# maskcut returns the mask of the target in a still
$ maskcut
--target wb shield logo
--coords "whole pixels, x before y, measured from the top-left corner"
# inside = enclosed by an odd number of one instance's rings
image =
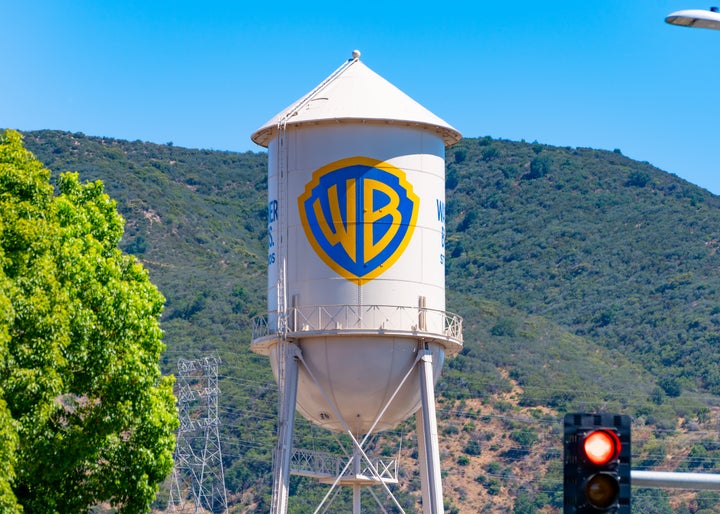
[[[403,171],[387,163],[364,157],[354,157],[334,162],[315,171],[303,194],[298,199],[299,212],[306,236],[317,253],[326,264],[341,276],[360,285],[377,277],[392,265],[400,257],[410,241],[416,224],[420,200],[414,193]]]

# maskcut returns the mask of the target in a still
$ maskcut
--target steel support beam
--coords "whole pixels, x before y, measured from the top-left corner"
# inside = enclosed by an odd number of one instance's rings
[[[290,467],[293,450],[293,444],[294,425],[296,408],[299,364],[298,360],[299,350],[295,344],[289,343],[280,345],[285,354],[279,357],[284,360],[284,373],[283,388],[279,392],[282,396],[282,401],[279,409],[278,430],[278,440],[275,454],[276,468],[274,479],[272,505],[272,514],[286,514],[288,507],[289,484],[290,478]]]
[[[444,509],[442,485],[441,481],[439,449],[434,389],[434,381],[432,365],[432,353],[426,350],[420,350],[425,353],[422,355],[418,366],[422,405],[420,410],[416,415],[416,419],[418,438],[418,448],[423,500],[423,514],[444,514]]]

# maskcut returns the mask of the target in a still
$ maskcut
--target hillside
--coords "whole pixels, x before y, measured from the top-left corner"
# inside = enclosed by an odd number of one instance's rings
[[[702,389],[720,394],[720,374],[717,369],[720,328],[719,282],[720,198],[649,165],[630,160],[619,153],[585,149],[570,149],[481,139],[466,140],[451,151],[448,169],[450,254],[448,273],[450,289],[493,300],[550,320],[610,350],[622,354],[651,371],[667,389]]]
[[[718,456],[715,407],[719,393],[720,283],[720,198],[664,172],[612,152],[486,139],[464,139],[447,155],[448,309],[465,317],[465,350],[447,363],[438,387],[449,512],[507,511],[512,512],[557,511],[559,496],[559,415],[572,410],[603,409],[630,413],[640,436],[633,448],[637,464],[708,469]],[[265,309],[266,211],[266,154],[196,150],[51,131],[25,133],[25,145],[54,172],[78,170],[83,180],[101,179],[127,222],[122,248],[138,257],[167,299],[163,323],[168,350],[163,366],[173,373],[177,360],[217,352],[223,360],[221,412],[227,486],[237,513],[252,505],[261,512],[269,500],[271,455],[277,394],[267,360],[249,352],[251,317]],[[638,491],[635,501],[657,506],[642,512],[671,512],[669,504],[695,506],[697,498]],[[327,449],[336,445],[329,436],[301,422],[295,444]],[[403,501],[411,506],[418,499],[412,451],[401,464],[408,474]],[[307,503],[325,493],[323,488],[296,478],[295,497]],[[413,438],[413,422],[381,438],[376,445],[389,451],[402,438]]]

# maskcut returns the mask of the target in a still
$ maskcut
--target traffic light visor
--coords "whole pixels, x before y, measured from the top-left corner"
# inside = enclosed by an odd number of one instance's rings
[[[619,456],[621,448],[621,443],[617,434],[612,431],[606,430],[595,430],[588,434],[584,439],[582,445],[583,451],[588,461],[596,465],[603,465],[607,464]]]

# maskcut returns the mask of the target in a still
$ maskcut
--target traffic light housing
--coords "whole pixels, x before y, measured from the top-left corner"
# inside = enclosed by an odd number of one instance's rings
[[[621,514],[630,513],[631,490],[630,478],[631,457],[631,427],[630,418],[625,415],[601,414],[566,414],[564,420],[564,514],[592,514],[596,513]]]

